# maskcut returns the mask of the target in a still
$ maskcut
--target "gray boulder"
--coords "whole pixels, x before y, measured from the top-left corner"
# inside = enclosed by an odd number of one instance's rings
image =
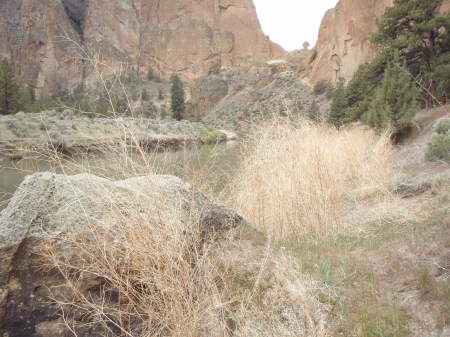
[[[152,175],[120,181],[114,181],[87,174],[70,176],[47,173],[38,173],[26,178],[13,197],[8,206],[0,215],[0,336],[19,337],[23,336],[40,337],[71,335],[60,326],[60,314],[58,306],[49,299],[49,288],[64,290],[64,280],[54,271],[45,270],[40,266],[39,257],[35,250],[43,241],[55,242],[71,231],[83,232],[92,226],[119,226],[121,222],[137,214],[163,225],[173,220],[175,213],[187,233],[194,217],[202,232],[206,235],[223,231],[237,226],[243,218],[224,206],[212,202],[189,184],[173,176],[159,175]],[[79,334],[79,336],[97,336],[93,331]],[[92,280],[85,280],[87,290]]]

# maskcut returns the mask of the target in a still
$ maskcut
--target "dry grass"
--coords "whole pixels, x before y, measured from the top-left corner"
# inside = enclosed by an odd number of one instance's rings
[[[320,302],[319,296],[327,291],[300,273],[300,268],[288,255],[274,252],[270,247],[255,244],[242,238],[238,229],[219,241],[205,241],[193,214],[191,223],[181,223],[176,212],[172,215],[173,223],[159,223],[143,215],[139,210],[129,209],[127,216],[113,226],[95,223],[95,219],[86,231],[67,233],[65,237],[39,248],[44,267],[62,276],[65,285],[52,288],[53,299],[60,305],[66,326],[76,335],[86,329],[104,336],[166,336],[183,337],[222,336],[273,336],[286,337],[301,336],[325,337],[328,307]]]
[[[292,123],[275,120],[257,131],[251,138],[244,156],[245,160],[233,185],[232,196],[232,204],[243,216],[275,238],[311,239],[316,240],[324,236],[335,235],[341,232],[345,226],[346,210],[365,198],[385,194],[387,184],[392,178],[391,162],[392,152],[388,134],[378,136],[369,130],[357,127],[339,131],[324,125],[316,125],[303,121]]]
[[[70,232],[39,249],[46,269],[61,276],[65,285],[51,288],[52,298],[60,306],[65,325],[76,335],[86,331],[104,336],[170,337],[234,336],[238,337],[263,336],[291,337],[300,335],[316,337],[325,337],[328,306],[321,303],[318,298],[327,291],[302,274],[298,265],[285,254],[275,252],[263,242],[258,244],[242,238],[238,229],[219,239],[205,241],[199,226],[197,214],[191,214],[187,224],[181,215],[183,210],[174,206],[171,214],[160,219],[141,211],[139,200],[129,200],[128,204],[137,206],[124,210],[120,200],[108,199],[109,192],[105,189],[106,209],[110,213],[111,223],[98,222],[97,218],[87,219],[88,227],[83,231]],[[121,179],[172,170],[176,171],[200,189],[218,195],[211,187],[219,181],[215,161],[218,151],[213,151],[204,159],[199,151],[185,152],[199,158],[182,161],[180,167],[168,168],[170,160],[160,162],[154,159],[157,153],[149,153],[140,148],[134,148],[127,144],[122,147],[104,148],[101,154],[110,160],[94,162],[87,158],[64,158],[56,151],[49,153],[48,158],[54,168],[65,173],[92,172],[107,178]],[[167,210],[168,203],[161,199],[161,208]]]
[[[387,187],[394,175],[392,159],[393,151],[387,134],[378,136],[369,130],[359,127],[337,130],[324,125],[313,125],[306,121],[286,122],[275,120],[255,131],[244,148],[241,166],[220,199],[228,200],[233,207],[270,238],[294,240],[280,241],[284,249],[272,248],[256,231],[245,237],[237,230],[218,240],[204,241],[194,213],[189,223],[181,221],[180,210],[175,207],[169,221],[162,223],[140,212],[138,207],[127,210],[126,216],[112,199],[109,211],[122,221],[113,226],[104,226],[93,219],[85,232],[73,232],[46,246],[43,254],[45,267],[59,274],[64,280],[66,290],[54,289],[53,298],[60,305],[66,325],[76,337],[78,329],[87,329],[102,336],[165,337],[255,337],[400,336],[407,336],[404,308],[399,308],[397,294],[389,285],[402,275],[398,272],[386,282],[384,266],[385,246],[402,237],[406,220],[415,203],[403,203],[390,194]],[[134,135],[122,125],[118,125],[130,142],[100,151],[111,160],[97,163],[87,160],[66,161],[55,151],[49,159],[60,172],[93,172],[103,177],[120,179],[166,171],[165,165],[158,162],[142,148]],[[210,195],[216,195],[211,182],[217,183],[221,178],[214,172],[214,155],[202,165],[193,165],[191,160],[173,170]],[[429,274],[419,272],[418,287],[427,294],[434,290]],[[104,66],[94,59],[93,67],[105,89],[112,105],[111,94],[103,78]],[[412,228],[409,238],[412,243],[416,231]],[[448,313],[448,304],[442,310]]]

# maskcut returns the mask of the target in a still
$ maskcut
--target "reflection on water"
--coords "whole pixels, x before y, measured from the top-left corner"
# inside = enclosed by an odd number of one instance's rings
[[[235,143],[196,147],[176,152],[152,153],[142,154],[136,153],[124,156],[120,154],[80,156],[63,161],[36,159],[25,159],[0,163],[0,209],[6,207],[9,199],[26,176],[36,172],[52,171],[57,173],[74,174],[86,172],[112,179],[120,179],[152,173],[176,175],[194,183],[204,182],[209,184],[208,188],[212,191],[220,190],[233,172],[238,167],[239,155],[239,146]]]

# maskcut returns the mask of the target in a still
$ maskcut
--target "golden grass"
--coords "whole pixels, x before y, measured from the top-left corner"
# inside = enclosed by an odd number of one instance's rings
[[[115,335],[143,337],[262,336],[292,337],[300,335],[319,337],[326,337],[326,319],[328,307],[319,301],[319,295],[326,290],[299,272],[299,266],[287,256],[263,244],[255,244],[240,237],[238,230],[226,234],[218,240],[205,240],[199,227],[198,214],[192,214],[187,224],[181,215],[183,211],[174,204],[170,216],[164,216],[162,221],[141,211],[139,199],[128,203],[133,206],[124,212],[120,200],[107,199],[109,192],[104,191],[111,220],[110,224],[100,223],[94,218],[88,220],[87,230],[68,233],[38,249],[43,258],[43,266],[62,276],[65,292],[60,292],[60,287],[51,290],[53,299],[60,307],[65,324],[75,335],[85,328],[105,336]],[[174,169],[165,167],[168,163],[155,161],[156,153],[149,153],[140,148],[133,148],[128,144],[121,147],[105,148],[102,155],[110,159],[106,162],[77,158],[64,158],[55,150],[47,156],[56,169],[65,173],[80,172],[93,172],[102,177],[120,179],[156,173]],[[186,179],[211,195],[216,193],[210,186],[219,179],[214,167],[215,151],[203,158],[184,160],[177,169]],[[161,209],[167,210],[167,203],[161,199]],[[195,151],[188,152],[191,156],[202,155]]]
[[[266,125],[253,134],[243,155],[244,159],[230,194],[234,208],[259,228],[266,231],[275,238],[316,239],[341,232],[345,225],[344,220],[348,208],[367,197],[387,192],[386,187],[393,175],[391,158],[392,150],[388,133],[378,136],[371,131],[360,127],[338,130],[325,125],[319,125],[300,120],[294,123],[275,120]]]
[[[240,238],[240,229],[230,232],[226,239],[205,241],[193,214],[191,223],[181,223],[175,209],[170,223],[159,223],[145,216],[137,209],[129,209],[127,216],[113,226],[95,223],[95,219],[86,231],[68,233],[64,237],[39,248],[44,267],[63,276],[65,291],[60,292],[61,286],[52,289],[54,301],[60,305],[66,326],[76,334],[86,328],[106,336],[112,335],[157,337],[161,336],[188,337],[217,336],[271,336],[288,337],[301,336],[326,337],[327,306],[318,301],[318,295],[327,291],[299,272],[299,267],[288,255],[274,252],[270,247],[255,245],[250,241]]]

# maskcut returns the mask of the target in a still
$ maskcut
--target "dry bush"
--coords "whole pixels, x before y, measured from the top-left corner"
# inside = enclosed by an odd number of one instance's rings
[[[391,162],[392,148],[387,134],[378,136],[369,130],[359,127],[338,130],[325,125],[312,124],[306,121],[286,122],[275,120],[266,125],[253,134],[243,155],[244,161],[231,189],[231,204],[247,219],[276,238],[315,239],[338,233],[345,227],[344,219],[349,205],[355,205],[362,199],[385,194],[387,184],[392,177]]]

